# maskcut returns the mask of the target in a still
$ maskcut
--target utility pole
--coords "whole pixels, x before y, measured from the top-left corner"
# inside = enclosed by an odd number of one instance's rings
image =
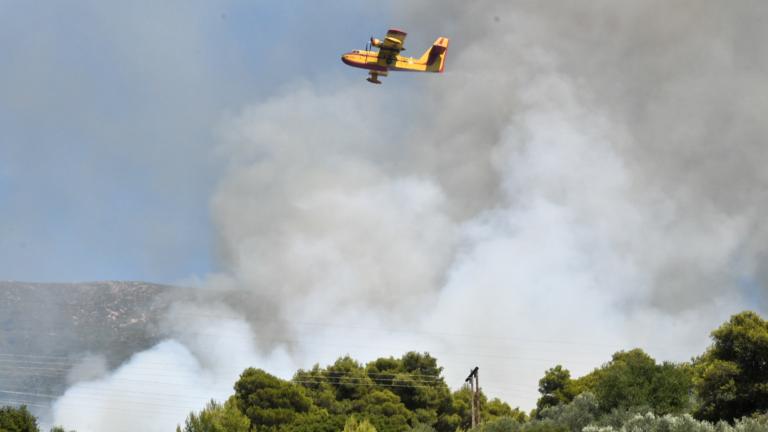
[[[470,394],[471,401],[470,399],[471,411],[471,426],[473,429],[476,425],[475,403],[474,400],[475,399],[474,395],[475,393],[473,376],[470,372],[470,374],[464,382],[469,384]]]
[[[479,368],[477,367],[471,370],[469,376],[465,379],[465,383],[469,383],[469,386],[471,394],[471,422],[472,428],[476,427],[480,421],[480,391],[478,373]]]
[[[476,408],[475,409],[477,422],[478,424],[481,422],[480,405],[480,397],[479,374],[479,368],[475,367],[474,371],[475,383],[475,387],[474,400]]]

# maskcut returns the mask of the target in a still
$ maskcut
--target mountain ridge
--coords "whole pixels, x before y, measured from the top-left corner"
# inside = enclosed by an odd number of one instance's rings
[[[61,395],[70,384],[70,374],[83,358],[95,356],[104,357],[107,368],[112,369],[123,363],[135,353],[150,348],[164,337],[159,325],[162,317],[174,298],[178,298],[185,290],[176,286],[137,281],[100,281],[71,283],[0,281],[0,384],[0,388],[44,395]],[[31,403],[49,403],[50,399],[32,399]]]

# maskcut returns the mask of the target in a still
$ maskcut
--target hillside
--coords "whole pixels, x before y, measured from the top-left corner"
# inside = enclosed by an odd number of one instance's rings
[[[80,359],[89,354],[104,356],[110,368],[118,365],[134,353],[149,347],[159,340],[158,320],[171,298],[180,289],[169,286],[138,282],[115,282],[111,281],[73,284],[44,283],[0,282],[0,389],[22,389],[42,394],[60,394],[67,386],[67,375]]]

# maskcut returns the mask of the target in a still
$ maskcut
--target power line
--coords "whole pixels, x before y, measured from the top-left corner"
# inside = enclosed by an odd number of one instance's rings
[[[82,365],[81,361],[61,362],[58,361],[17,359],[4,359],[0,358],[0,368],[9,363],[13,365],[17,364],[30,365],[25,367],[33,369],[54,370],[68,370],[72,367]],[[440,374],[428,374],[393,370],[389,371],[380,371],[378,372],[368,371],[363,368],[362,372],[367,375],[372,376],[401,376],[420,377],[432,379],[441,379]],[[144,361],[143,364],[149,364],[167,366],[176,366],[177,364],[169,362],[148,362]],[[327,374],[349,374],[345,371],[318,371]],[[315,373],[314,369],[301,369],[296,373]],[[82,360],[88,357],[81,357]],[[168,370],[164,368],[163,371]]]
[[[362,375],[374,380],[389,380],[389,381],[406,379],[418,382],[427,383],[436,383],[443,382],[443,378],[439,375],[402,372],[370,372],[363,369],[355,373],[361,373]],[[11,371],[30,371],[36,375],[47,376],[51,377],[67,375],[71,370],[70,368],[60,367],[28,366],[19,364],[25,364],[25,363],[0,360],[0,370]],[[176,371],[164,369],[159,373],[160,369],[148,368],[139,368],[138,374],[145,376],[158,376],[163,377],[174,376],[197,376],[197,374],[191,373],[179,373]],[[300,370],[295,373],[296,376],[314,377],[318,375],[335,376],[340,376],[344,377],[351,376],[350,373],[342,371],[308,371]],[[131,375],[136,375],[138,371],[131,371]],[[44,362],[36,362],[36,364],[41,364]],[[153,371],[159,371],[154,374]]]

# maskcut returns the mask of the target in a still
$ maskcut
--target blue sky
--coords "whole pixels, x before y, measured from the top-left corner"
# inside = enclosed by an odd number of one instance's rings
[[[341,64],[339,54],[362,46],[370,33],[383,32],[390,24],[390,12],[379,3],[339,2],[182,1],[172,2],[43,2],[5,1],[0,3],[0,51],[5,56],[0,73],[0,279],[29,281],[140,280],[172,282],[216,270],[215,241],[209,214],[209,200],[221,174],[221,161],[215,157],[216,127],[222,120],[302,79],[333,87],[361,77]]]

